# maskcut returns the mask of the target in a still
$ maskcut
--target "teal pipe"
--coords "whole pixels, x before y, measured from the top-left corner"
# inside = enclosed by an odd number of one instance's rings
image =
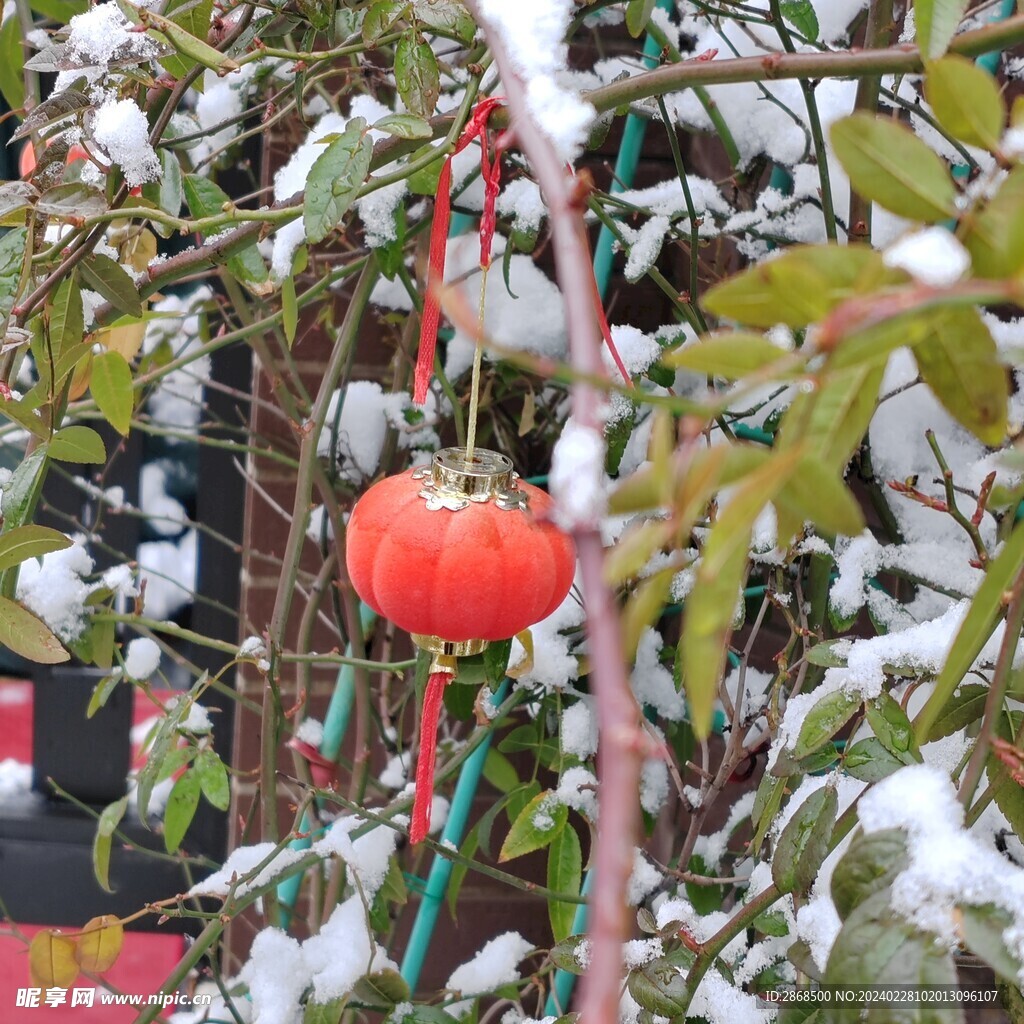
[[[350,665],[343,665],[339,668],[334,689],[324,718],[324,732],[319,749],[323,757],[333,760],[337,757],[350,720],[355,694],[355,668]],[[288,928],[301,889],[302,874],[295,874],[283,880],[277,887],[277,893],[281,928]],[[300,830],[305,836],[294,840],[288,845],[290,849],[300,851],[307,849],[312,845],[312,839],[307,834],[312,827],[312,820],[305,813],[301,819]],[[359,617],[364,635],[370,630],[376,619],[376,614],[365,604],[360,603]],[[350,643],[346,647],[346,656],[352,656],[352,647]]]
[[[632,185],[640,157],[647,124],[647,120],[631,113],[627,116],[609,193],[616,193],[626,190]],[[594,258],[594,272],[600,296],[604,298],[609,284],[612,270],[614,236],[606,226],[601,227]],[[643,63],[646,69],[656,68],[661,47],[653,35],[647,34],[643,50]],[[670,12],[674,6],[673,0],[658,0],[657,8]]]
[[[453,866],[451,860],[437,853],[433,859],[402,963],[400,973],[411,991],[415,991],[447,890]],[[493,736],[489,733],[463,765],[453,795],[449,814],[441,836],[441,843],[451,843],[458,847],[462,843],[471,809]],[[507,678],[489,700],[493,706],[500,705],[506,698],[511,687]]]

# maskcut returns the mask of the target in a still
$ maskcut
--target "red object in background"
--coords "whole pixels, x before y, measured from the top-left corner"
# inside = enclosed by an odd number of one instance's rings
[[[31,142],[27,142],[21,149],[19,160],[19,175],[24,178],[31,174],[37,164],[37,160],[34,148]],[[66,163],[67,167],[75,162],[88,159],[88,153],[82,146],[76,143],[69,148]]]
[[[16,1007],[17,989],[30,986],[25,945],[15,937],[2,933],[3,926],[0,922],[0,1024],[129,1024],[138,1017],[138,1008],[101,1005],[98,991],[92,1008],[67,1004],[57,1007]],[[127,932],[123,949],[117,963],[104,975],[121,993],[146,996],[158,991],[184,952],[184,938],[178,934]],[[20,680],[0,680],[0,761],[10,758],[23,763],[31,763],[32,713],[33,683]],[[141,692],[136,692],[134,718],[137,725],[153,717],[155,707]],[[18,921],[23,932],[30,937],[40,928]],[[63,929],[71,933],[85,921],[71,921]],[[76,987],[93,987],[89,979],[79,978]],[[74,917],[74,906],[68,906],[69,919]],[[169,894],[154,893],[154,899]],[[170,1007],[164,1017],[176,1009]]]
[[[573,542],[548,519],[553,503],[544,491],[520,481],[518,486],[528,497],[528,510],[503,510],[494,501],[473,502],[460,511],[430,510],[420,494],[423,484],[411,471],[385,478],[370,488],[354,506],[346,533],[346,559],[350,581],[362,600],[382,616],[409,633],[439,636],[447,641],[504,640],[547,617],[562,603],[573,581],[575,557]]]

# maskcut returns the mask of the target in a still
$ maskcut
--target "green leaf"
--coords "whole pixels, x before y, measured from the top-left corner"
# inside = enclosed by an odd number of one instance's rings
[[[433,114],[440,92],[440,73],[437,60],[431,47],[426,41],[418,41],[415,33],[410,32],[403,36],[396,45],[394,67],[396,87],[403,102],[410,112],[423,118],[428,118]]]
[[[178,729],[187,716],[192,702],[187,695],[181,694],[169,705],[153,731],[151,742],[146,744],[147,756],[144,764],[138,775],[137,790],[137,809],[140,822],[148,827],[148,807],[154,785],[164,777],[163,773],[168,756],[174,754],[179,735]],[[195,693],[207,685],[208,675],[204,672],[193,685],[190,693]],[[199,789],[197,780],[197,801]]]
[[[100,254],[96,254],[80,264],[81,273],[83,282],[87,287],[103,296],[122,314],[136,318],[141,317],[144,311],[137,287],[132,279],[122,267],[110,257]]]
[[[726,380],[738,380],[773,364],[788,354],[761,334],[736,332],[725,334],[712,335],[697,342],[662,355],[661,362],[668,366],[717,377]]]
[[[545,791],[532,798],[514,820],[499,853],[499,862],[506,862],[549,845],[566,826],[568,818],[568,808],[557,800],[553,792]]]
[[[416,18],[431,29],[454,37],[468,43],[472,42],[476,33],[476,25],[463,3],[458,0],[413,0],[413,7]]]
[[[39,477],[44,468],[47,449],[40,447],[22,460],[0,495],[0,508],[6,529],[10,530],[23,524],[32,504]]]
[[[864,528],[864,518],[858,503],[845,483],[839,470],[827,465],[813,454],[803,459],[775,500],[779,521],[778,538],[779,546],[783,548],[805,521],[813,522],[823,533],[857,536]],[[791,520],[787,525],[783,519]]]
[[[206,42],[209,31],[209,22],[204,26],[195,24],[196,34],[182,27],[173,20],[150,9],[129,6],[131,19],[146,26],[149,30],[147,34],[160,41],[169,43],[188,69],[199,63],[222,76],[239,69],[239,64]],[[191,4],[192,0],[182,0],[187,4]],[[200,0],[200,6],[207,0]]]
[[[962,623],[930,696],[914,722],[915,735],[920,744],[929,735],[941,712],[987,642],[1002,616],[1004,595],[1024,566],[1024,526],[1018,524],[1013,530],[999,554],[990,562],[985,576]]]
[[[37,212],[58,218],[75,220],[103,213],[107,210],[107,202],[103,193],[97,189],[80,182],[71,182],[54,186],[44,191],[35,205]]]
[[[987,686],[976,684],[966,684],[961,686],[942,708],[928,734],[925,742],[930,742],[951,735],[978,720],[982,717],[989,690]]]
[[[0,321],[6,321],[14,304],[15,295],[18,285],[25,252],[27,233],[23,227],[6,232],[0,239]]]
[[[916,0],[914,5],[916,40],[925,60],[931,60],[945,53],[963,17],[968,5],[968,0]]]
[[[358,980],[352,992],[354,999],[367,1006],[383,1009],[388,1009],[408,1000],[411,994],[408,985],[398,972],[388,967]]]
[[[762,843],[781,806],[787,784],[787,778],[783,776],[776,776],[766,771],[762,777],[757,789],[751,815],[751,823],[756,831],[750,845],[751,852],[759,851]]]
[[[925,96],[940,124],[952,136],[968,144],[994,150],[998,148],[1005,118],[1005,108],[998,85],[991,75],[972,61],[958,55],[948,55],[928,66],[924,86]]]
[[[309,22],[311,26],[319,32],[326,32],[333,25],[336,4],[335,0],[298,0],[298,7],[302,14]]]
[[[684,1014],[691,997],[686,984],[686,970],[681,971],[678,960],[661,957],[629,972],[627,986],[629,993],[642,1009],[656,1015],[674,1019]]]
[[[365,119],[353,118],[339,137],[329,144],[313,165],[307,179],[303,217],[307,240],[314,243],[321,241],[337,226],[354,201],[369,172],[372,149],[372,143],[368,134]]]
[[[852,297],[874,292],[883,284],[896,278],[893,272],[885,267],[880,254],[865,246],[818,245],[814,246],[796,246],[777,258],[757,264],[713,287],[703,298],[704,307],[716,316],[755,326],[767,328],[782,323],[794,328],[803,327],[822,319],[842,302]],[[776,348],[776,359],[785,354]]]
[[[645,30],[655,7],[655,0],[630,0],[626,5],[626,25],[630,35],[634,38],[638,38]]]
[[[324,1003],[319,1003],[310,999],[305,1005],[303,1017],[303,1024],[339,1024],[348,999],[347,996]]]
[[[1012,916],[1004,909],[991,904],[973,906],[966,904],[959,904],[959,931],[963,943],[970,951],[983,960],[1002,978],[1015,983],[1021,966],[1007,948],[1003,935],[1013,924]]]
[[[889,829],[867,834],[858,832],[853,838],[846,852],[834,869],[831,881],[831,895],[837,911],[842,919],[848,918],[854,909],[870,897],[887,889],[896,877],[908,864],[905,833],[898,829]]]
[[[20,605],[9,599],[0,597],[0,644],[31,661],[43,664],[56,664],[68,661],[70,656],[53,633],[40,619]]]
[[[996,754],[991,754],[987,760],[986,769],[992,790],[992,797],[997,806],[1010,824],[1018,838],[1024,837],[1024,788],[1013,776],[1008,766]],[[1021,713],[1017,712],[1008,714],[1004,712],[999,715],[996,721],[996,736],[1008,744],[1015,745],[1015,738],[1021,725]]]
[[[854,743],[845,751],[842,764],[845,772],[850,776],[858,780],[873,783],[878,782],[906,766],[906,762],[892,753],[874,736]]]
[[[124,797],[107,806],[100,814],[94,839],[92,857],[94,876],[103,890],[109,893],[114,892],[109,883],[109,867],[112,845],[112,837],[127,808],[128,798]]]
[[[827,466],[842,470],[860,445],[875,410],[885,366],[884,362],[856,366],[826,376],[825,382],[811,393],[799,392],[783,418],[777,447],[801,446],[818,457]]]
[[[577,831],[571,827],[563,827],[551,842],[548,853],[547,868],[547,887],[554,892],[575,896],[579,896],[582,878],[582,851]],[[548,899],[548,911],[553,937],[556,942],[564,940],[571,935],[577,904]]]
[[[210,180],[199,175],[185,175],[182,184],[183,192],[190,211],[195,218],[203,218],[216,216],[224,212],[225,204],[230,204],[230,200],[226,193]],[[253,285],[263,284],[268,278],[267,268],[255,244],[243,248],[240,252],[228,258],[226,265],[229,272],[239,281]]]
[[[198,805],[200,793],[200,783],[197,771],[187,770],[175,783],[171,791],[164,814],[164,844],[168,853],[173,853],[178,849],[193,818]]]
[[[699,915],[704,916],[721,910],[726,890],[720,885],[709,885],[686,881],[685,886],[686,895],[691,904]],[[711,876],[716,873],[713,867],[707,864],[700,855],[692,855],[687,866],[687,870],[697,875]]]
[[[500,792],[507,793],[521,784],[517,770],[511,761],[496,749],[490,748],[487,753],[484,764],[483,773],[485,779]]]
[[[846,655],[838,652],[837,645],[848,645],[849,640],[842,638],[816,644],[807,653],[807,659],[809,663],[820,667],[845,667],[847,663]]]
[[[38,192],[30,181],[11,181],[0,184],[0,226],[23,226],[26,219],[26,211],[31,207],[38,196]]]
[[[49,355],[55,364],[64,352],[72,349],[82,342],[85,332],[83,302],[75,274],[70,274],[62,281],[53,295],[51,304],[47,306],[48,318]]]
[[[289,349],[293,346],[298,326],[298,315],[297,300],[294,276],[288,276],[284,281],[281,288],[282,308],[282,325],[286,341]]]
[[[819,33],[819,25],[814,8],[809,0],[781,0],[779,8],[783,18],[793,26],[799,34],[810,42],[814,42],[817,38]]]
[[[36,525],[26,525],[16,527],[0,535],[0,571],[4,570],[30,559],[70,547],[72,542],[65,534],[47,527]]]
[[[987,445],[994,446],[1002,444],[1007,428],[1008,378],[1006,370],[1000,362],[995,342],[976,309],[964,307],[948,308],[941,318],[933,318],[927,339],[914,346],[914,354],[922,377],[948,412]]]
[[[22,71],[25,54],[22,43],[22,36],[19,17],[14,15],[7,18],[0,27],[0,91],[10,110],[18,110],[26,104]]]
[[[809,890],[827,853],[838,808],[838,798],[834,786],[826,785],[812,793],[790,819],[781,833],[772,858],[772,878],[782,893],[792,892],[805,893]]]
[[[196,758],[194,770],[198,777],[202,792],[209,803],[220,810],[227,811],[230,801],[230,789],[227,771],[221,759],[212,748],[201,749]]]
[[[550,958],[557,968],[577,976],[583,975],[586,969],[585,960],[581,959],[581,946],[585,951],[586,935],[577,934],[555,944],[550,951]]]
[[[364,43],[368,48],[373,48],[381,37],[389,33],[398,20],[402,17],[403,11],[407,8],[407,3],[396,0],[382,0],[372,4],[367,11],[363,21],[361,30]]]
[[[749,544],[754,522],[767,503],[771,501],[797,468],[799,452],[789,452],[776,455],[745,478],[718,519],[702,549],[702,557],[693,590],[685,604],[682,635],[677,656],[680,660],[692,724],[697,737],[706,737],[710,731],[713,707],[725,661],[727,640],[732,628],[734,613],[747,561]]]
[[[105,419],[122,435],[128,435],[134,404],[134,395],[131,368],[120,352],[107,351],[93,357],[90,387],[91,393]]]
[[[800,759],[818,750],[827,742],[849,721],[862,705],[861,696],[839,689],[827,694],[817,701],[805,717],[792,751],[794,757]]]
[[[905,764],[919,763],[921,758],[909,718],[901,705],[888,693],[883,691],[876,699],[866,704],[866,716],[874,734],[886,749]]]
[[[961,240],[971,255],[973,273],[979,277],[1000,278],[1016,274],[1024,265],[1024,166],[1018,165],[1012,168],[992,199],[985,203],[978,203],[965,213],[962,221],[964,232]]]
[[[58,23],[67,24],[74,15],[83,13],[89,9],[89,0],[29,0],[31,9]]]
[[[59,461],[83,464],[103,464],[106,460],[106,449],[102,438],[94,429],[81,425],[72,425],[57,431],[51,439],[48,448],[50,457]]]
[[[433,137],[433,132],[428,122],[419,117],[409,114],[389,114],[373,124],[374,129],[405,139],[429,139]]]
[[[831,141],[837,156],[851,180],[852,187],[864,197],[905,218],[932,223],[956,216],[956,190],[944,161],[909,129],[889,119],[864,113],[856,113],[834,123],[831,130]]]

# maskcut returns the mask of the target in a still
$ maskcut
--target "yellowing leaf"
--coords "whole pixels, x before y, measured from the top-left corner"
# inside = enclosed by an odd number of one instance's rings
[[[69,988],[79,975],[79,965],[76,959],[76,941],[51,929],[44,929],[34,935],[29,946],[29,964],[30,976],[34,986],[44,988]]]
[[[951,135],[968,144],[993,150],[997,147],[1001,136],[1006,113],[999,87],[991,75],[972,61],[956,55],[948,55],[928,66],[924,86],[925,96],[940,124]]]
[[[83,927],[82,934],[78,937],[76,957],[79,965],[84,971],[101,973],[109,969],[116,961],[122,949],[124,938],[123,926],[118,918],[112,915],[103,915],[92,919]]]
[[[568,818],[568,809],[550,790],[536,795],[520,812],[513,823],[499,853],[499,862],[505,862],[547,846],[566,826]]]
[[[145,332],[146,326],[144,321],[140,320],[138,322],[128,323],[101,329],[95,335],[95,340],[107,350],[119,353],[126,360],[130,362],[138,353],[141,348]]]
[[[835,153],[849,176],[854,189],[862,196],[905,218],[932,223],[956,216],[956,190],[943,160],[909,129],[889,119],[864,113],[856,113],[836,122],[831,129],[831,139]]]
[[[43,622],[25,608],[9,599],[0,597],[0,643],[21,656],[37,663],[54,664],[66,662],[71,658],[57,638]]]

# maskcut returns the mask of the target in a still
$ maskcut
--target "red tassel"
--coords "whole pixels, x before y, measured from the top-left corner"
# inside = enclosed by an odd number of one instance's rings
[[[436,756],[438,724],[444,689],[453,677],[448,672],[430,673],[425,691],[421,717],[419,751],[417,760],[415,793],[410,838],[413,845],[420,842],[428,835],[433,799],[433,784]]]

